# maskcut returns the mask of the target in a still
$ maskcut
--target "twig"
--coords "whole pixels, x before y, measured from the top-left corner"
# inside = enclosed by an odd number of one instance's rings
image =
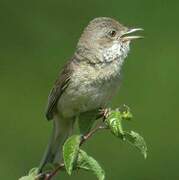
[[[45,175],[45,180],[49,180],[53,178],[51,177],[54,177],[57,173],[59,171],[65,167],[66,166],[62,163],[63,164],[59,164],[52,172]]]
[[[81,146],[90,138],[94,135],[97,131],[107,129],[107,128],[104,123],[104,121],[107,116],[107,111],[104,111],[103,114],[103,123],[100,123],[88,133],[85,135],[83,137],[80,143],[80,147]],[[57,166],[52,172],[44,174],[44,180],[51,180],[57,173],[59,171],[63,168],[65,167],[64,163],[58,165]]]
[[[103,129],[107,129],[107,127],[102,125],[98,125],[88,133],[85,135],[83,137],[80,143],[80,146],[87,140],[93,136],[96,132]]]

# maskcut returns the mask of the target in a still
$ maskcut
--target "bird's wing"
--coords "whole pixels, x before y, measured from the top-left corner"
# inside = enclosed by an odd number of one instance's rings
[[[70,82],[71,75],[73,71],[72,65],[73,59],[69,61],[68,62],[64,67],[60,73],[59,76],[55,82],[55,83],[49,95],[48,100],[46,111],[46,118],[49,120],[53,118],[53,115],[56,108],[57,103],[59,99],[65,90],[68,86]]]

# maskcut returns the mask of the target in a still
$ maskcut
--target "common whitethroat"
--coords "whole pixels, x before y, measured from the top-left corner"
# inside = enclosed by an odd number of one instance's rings
[[[84,30],[77,44],[75,53],[72,58],[68,61],[59,74],[49,96],[46,112],[46,116],[48,120],[52,120],[53,124],[53,132],[49,143],[39,168],[39,172],[41,172],[46,164],[49,163],[60,162],[62,147],[65,141],[72,131],[74,122],[77,117],[83,119],[83,124],[93,118],[94,120],[98,114],[98,110],[101,108],[105,108],[107,104],[118,88],[120,84],[120,78],[122,65],[129,52],[131,41],[141,38],[141,36],[130,35],[134,32],[144,30],[140,28],[127,28],[114,19],[107,17],[100,17],[92,20]]]

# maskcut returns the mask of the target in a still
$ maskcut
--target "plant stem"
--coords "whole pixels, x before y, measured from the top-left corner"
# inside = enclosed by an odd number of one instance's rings
[[[106,129],[106,127],[101,125],[98,125],[88,133],[85,135],[83,137],[80,143],[80,147],[85,141],[86,143],[86,139],[87,140],[93,136],[97,131],[104,129]]]
[[[45,180],[49,180],[53,178],[51,177],[54,177],[57,173],[59,171],[65,167],[63,163],[61,164],[60,164],[50,173],[45,175]]]
[[[84,144],[84,142],[85,142],[94,135],[97,131],[107,129],[107,128],[104,124],[103,122],[103,125],[100,123],[88,133],[85,135],[83,137],[80,143],[80,146]],[[52,171],[53,172],[47,173],[45,175],[44,180],[51,180],[57,173],[58,172],[65,167],[64,163],[60,164]]]

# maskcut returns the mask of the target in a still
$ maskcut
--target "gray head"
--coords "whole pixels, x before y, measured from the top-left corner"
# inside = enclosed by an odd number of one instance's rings
[[[117,21],[111,18],[105,17],[100,17],[92,20],[84,30],[84,31],[80,38],[76,49],[81,51],[83,48],[83,53],[86,49],[89,55],[90,52],[96,56],[100,61],[112,61],[117,58],[122,57],[126,57],[129,50],[129,45],[132,40],[140,38],[142,36],[130,36],[129,34],[139,30],[143,30],[140,28],[128,28],[124,26]]]

